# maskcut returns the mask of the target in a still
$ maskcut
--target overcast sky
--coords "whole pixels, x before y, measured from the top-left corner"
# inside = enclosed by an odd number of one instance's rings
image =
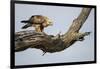
[[[42,57],[43,53],[41,50],[37,49],[28,49],[24,51],[20,52],[16,52],[15,55],[15,65],[23,65],[38,64],[55,63],[65,63],[72,62],[89,61],[93,61],[94,59],[94,10],[93,8],[88,18],[85,23],[82,27],[80,31],[81,32],[89,32],[87,31],[93,32],[88,36],[86,36],[84,41],[80,42],[79,41],[74,44],[70,47],[64,50],[64,51],[53,53],[47,53],[43,56]],[[23,31],[23,29],[20,28],[25,24],[23,24],[19,21],[26,20],[27,20],[33,15],[43,15],[49,17],[53,22],[53,26],[50,26],[46,28],[45,29],[44,31],[48,34],[53,35],[59,34],[57,33],[61,32],[61,34],[64,34],[68,29],[72,23],[73,19],[74,19],[78,16],[81,11],[82,8],[76,7],[67,7],[53,6],[37,5],[21,4],[16,4],[15,7],[15,32],[22,31]],[[31,27],[27,29],[24,30],[33,30],[35,30],[33,29],[35,28]]]

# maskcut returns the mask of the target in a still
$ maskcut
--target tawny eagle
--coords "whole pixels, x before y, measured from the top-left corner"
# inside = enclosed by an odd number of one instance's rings
[[[29,20],[24,20],[20,22],[25,23],[27,24],[21,28],[24,29],[25,29],[32,26],[35,27],[35,31],[38,32],[43,32],[44,28],[49,26],[52,25],[52,22],[48,17],[40,15],[35,15],[31,16]]]

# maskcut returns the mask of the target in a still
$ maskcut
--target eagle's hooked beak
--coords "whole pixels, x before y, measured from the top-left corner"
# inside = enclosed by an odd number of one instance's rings
[[[52,26],[53,25],[53,21],[49,19],[49,25]]]

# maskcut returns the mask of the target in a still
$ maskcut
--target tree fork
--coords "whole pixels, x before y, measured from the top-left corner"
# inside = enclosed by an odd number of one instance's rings
[[[73,20],[72,24],[69,29],[68,32],[67,32],[63,35],[58,34],[58,35],[55,36],[51,35],[47,35],[46,33],[42,32],[36,32],[32,30],[23,31],[17,32],[15,34],[15,52],[18,52],[23,51],[29,48],[34,48],[42,50],[45,54],[47,52],[51,53],[63,51],[65,49],[69,47],[77,41],[83,41],[85,36],[89,35],[90,33],[91,32],[80,33],[79,31],[82,26],[85,22],[89,15],[92,8],[83,8],[81,12],[78,17]]]

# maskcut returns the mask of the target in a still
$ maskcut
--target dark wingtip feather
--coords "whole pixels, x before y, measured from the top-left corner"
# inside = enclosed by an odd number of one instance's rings
[[[26,25],[21,28],[24,29],[25,29],[31,26],[31,24],[26,24]]]
[[[21,28],[24,29],[28,28],[28,26],[26,25]]]
[[[23,21],[20,22],[22,23],[29,23],[29,21],[27,21],[23,20]]]

